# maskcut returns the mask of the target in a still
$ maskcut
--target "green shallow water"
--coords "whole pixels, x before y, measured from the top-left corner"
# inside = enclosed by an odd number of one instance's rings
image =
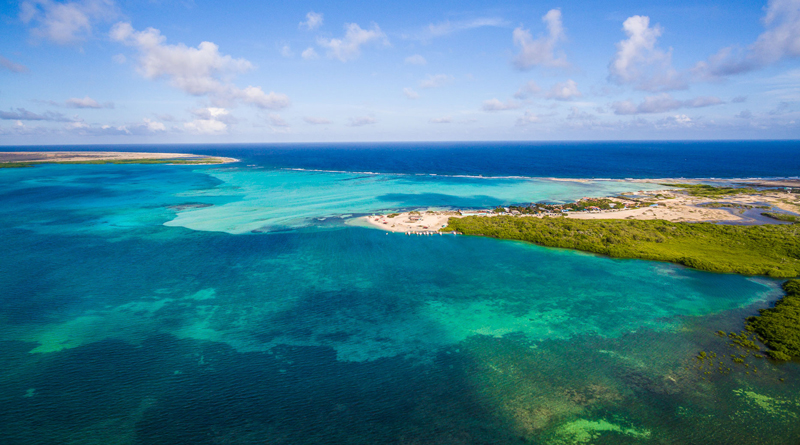
[[[172,166],[52,166],[2,174],[0,284],[5,291],[0,298],[0,396],[4,443],[553,443],[796,443],[800,435],[797,364],[778,365],[750,357],[723,374],[693,359],[699,351],[734,352],[715,330],[740,330],[743,317],[780,297],[779,280],[704,273],[669,264],[615,259],[519,243],[458,236],[413,237],[346,225],[340,215],[459,202],[458,206],[565,199],[632,189],[630,185],[510,179],[412,177],[239,168],[191,168]]]

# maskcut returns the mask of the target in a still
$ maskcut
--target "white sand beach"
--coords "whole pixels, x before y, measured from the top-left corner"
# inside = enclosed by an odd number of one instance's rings
[[[623,195],[607,198],[618,204],[616,209],[591,212],[577,211],[536,215],[532,214],[515,215],[519,217],[536,217],[540,218],[559,217],[574,219],[614,219],[661,220],[676,222],[742,222],[747,220],[742,214],[746,206],[770,205],[791,212],[800,213],[800,202],[797,195],[784,191],[775,190],[753,194],[742,194],[716,198],[696,197],[679,190],[639,191],[636,195]],[[490,217],[499,215],[489,210],[477,211],[444,211],[422,210],[420,211],[371,216],[359,218],[370,226],[390,232],[409,232],[413,233],[437,231],[447,225],[448,218],[457,218],[477,214],[481,216]],[[717,208],[702,206],[711,202],[729,206]]]

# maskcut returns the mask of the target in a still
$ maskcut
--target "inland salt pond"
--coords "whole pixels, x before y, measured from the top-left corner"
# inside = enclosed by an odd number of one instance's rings
[[[289,444],[438,443],[629,444],[672,443],[790,444],[800,443],[800,363],[757,357],[726,334],[742,332],[747,319],[784,296],[783,278],[705,272],[665,262],[620,259],[514,241],[464,236],[411,237],[348,224],[356,216],[442,206],[473,208],[543,201],[568,202],[582,197],[655,190],[661,185],[610,180],[533,179],[470,159],[469,151],[459,152],[457,173],[442,168],[453,154],[436,147],[405,152],[378,146],[371,162],[361,147],[298,150],[206,147],[186,147],[186,152],[237,158],[243,162],[214,166],[178,165],[46,165],[1,171],[0,302],[0,444]],[[729,177],[791,176],[777,167],[753,162],[754,173],[732,164],[741,158],[733,145]],[[680,167],[650,159],[656,165],[677,170],[653,177],[721,177],[720,171],[680,171]],[[517,147],[491,147],[529,167],[535,177],[545,177]],[[547,159],[565,177],[592,177],[565,160]],[[701,154],[713,149],[699,145],[675,149]],[[412,163],[415,156],[430,160],[433,171]],[[607,170],[607,177],[626,178],[632,172]],[[607,157],[617,156],[616,148],[599,145]]]

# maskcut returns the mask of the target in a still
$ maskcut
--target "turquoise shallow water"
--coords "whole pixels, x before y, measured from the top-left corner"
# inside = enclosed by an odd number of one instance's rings
[[[753,359],[727,373],[706,374],[693,357],[700,351],[733,352],[714,332],[741,329],[742,318],[781,296],[778,280],[705,273],[663,263],[613,259],[520,243],[468,237],[412,237],[346,225],[347,216],[393,209],[439,206],[471,207],[543,200],[557,201],[644,188],[617,182],[572,182],[506,178],[477,178],[300,171],[257,167],[109,166],[53,166],[1,171],[0,313],[0,418],[2,443],[523,443],[796,443],[800,435],[797,364],[776,365]]]
[[[168,226],[180,226],[198,230],[223,231],[231,233],[243,233],[254,230],[273,231],[306,226],[315,219],[421,207],[480,208],[547,200],[557,202],[573,201],[587,195],[600,196],[628,191],[664,188],[656,184],[609,181],[574,181],[503,177],[495,178],[431,175],[358,173],[240,167],[212,169],[209,174],[225,185],[211,190],[195,191],[179,194],[187,198],[236,196],[235,200],[224,205],[182,211]]]

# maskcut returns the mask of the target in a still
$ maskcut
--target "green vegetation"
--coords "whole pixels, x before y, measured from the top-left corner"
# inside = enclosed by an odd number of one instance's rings
[[[714,198],[724,196],[730,196],[740,194],[754,194],[759,192],[752,188],[720,187],[703,184],[661,184],[669,186],[676,187],[686,190],[689,195],[693,196]]]
[[[526,241],[545,246],[575,249],[620,258],[632,258],[671,262],[706,271],[782,277],[795,277],[800,275],[800,228],[794,225],[772,225],[750,226],[717,225],[709,223],[679,223],[657,220],[582,220],[562,218],[520,218],[508,216],[451,218],[447,227],[442,231],[457,231],[465,234]]]
[[[732,203],[714,202],[709,202],[711,203],[698,204],[698,207],[713,208],[730,208],[751,209],[755,208],[764,209],[768,209],[772,207],[764,205],[753,205]]]
[[[758,334],[765,345],[772,349],[766,353],[776,360],[788,360],[793,357],[800,358],[800,280],[789,280],[782,286],[787,295],[777,302],[773,308],[759,310],[760,315],[747,318],[747,329]]]
[[[751,349],[756,351],[760,351],[760,347],[755,341],[758,337],[747,331],[743,331],[738,334],[732,332],[728,334],[728,338],[732,340],[731,346],[738,346],[742,348]]]
[[[392,213],[387,215],[387,218],[394,218],[400,215],[398,214],[400,213]]]
[[[790,222],[796,223],[800,223],[800,217],[793,215],[774,212],[762,212],[761,215],[766,216],[773,219]]]
[[[21,168],[32,167],[33,165],[29,163],[19,162],[4,162],[0,163],[0,168]]]
[[[563,210],[572,211],[595,210],[608,210],[616,208],[624,208],[628,204],[619,203],[607,198],[586,198],[573,203],[558,204],[538,203],[516,206],[512,205],[508,207],[509,212],[513,211],[517,211],[523,214],[559,213]],[[502,213],[506,211],[503,207],[499,206],[492,211],[495,213]],[[622,197],[625,200],[630,198]],[[638,207],[638,205],[633,206]]]

